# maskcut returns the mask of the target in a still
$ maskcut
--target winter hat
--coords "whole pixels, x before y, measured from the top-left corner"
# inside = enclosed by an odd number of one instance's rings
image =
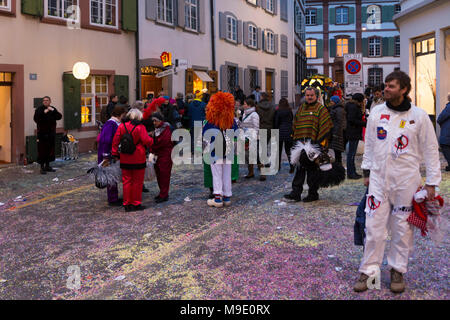
[[[159,121],[163,121],[164,119],[162,114],[158,112],[156,112],[152,114],[152,118],[155,118],[159,120]]]
[[[166,100],[169,100],[171,98],[168,96],[164,96],[162,97]]]
[[[340,103],[340,99],[339,96],[333,96],[329,99],[332,101],[336,104]]]
[[[170,99],[169,101],[170,105],[171,103],[172,105],[176,103],[176,100],[174,99]]]
[[[364,95],[360,93],[355,93],[354,95],[353,93],[352,99],[357,101],[361,103],[362,102],[364,101]]]

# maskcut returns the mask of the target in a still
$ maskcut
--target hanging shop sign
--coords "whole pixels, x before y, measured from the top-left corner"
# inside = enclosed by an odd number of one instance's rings
[[[163,67],[167,67],[172,66],[172,54],[169,52],[163,52],[160,57],[163,65]]]

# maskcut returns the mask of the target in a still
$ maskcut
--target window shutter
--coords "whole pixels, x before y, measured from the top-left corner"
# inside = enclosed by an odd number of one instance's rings
[[[382,38],[382,56],[388,56],[389,54],[389,38],[385,37],[386,38]]]
[[[382,6],[381,9],[382,10],[381,15],[382,22],[392,22],[392,19],[395,13],[395,6],[393,5],[388,5],[386,6]]]
[[[114,78],[114,91],[115,93],[118,97],[123,96],[127,97],[128,100],[129,98],[129,77],[126,75],[115,75]]]
[[[335,24],[336,22],[336,8],[330,8],[329,11],[329,24]]]
[[[336,50],[337,52],[336,43],[336,39],[330,39],[330,48],[329,46],[330,57],[336,57]]]
[[[278,13],[278,0],[273,0],[273,11],[274,15],[277,15]]]
[[[355,53],[355,40],[354,38],[350,38],[349,41],[349,53]]]
[[[226,16],[224,13],[220,12],[219,13],[219,37],[222,39],[226,39]]]
[[[41,17],[44,15],[44,5],[43,0],[22,0],[21,3],[21,13]]]
[[[281,48],[280,52],[281,56],[287,58],[288,56],[288,37],[285,35],[281,35],[280,40],[281,38]]]
[[[317,11],[317,25],[322,25],[323,23],[323,10],[322,8],[318,8]]]
[[[244,46],[248,46],[249,44],[249,24],[248,22],[244,22],[243,25],[243,42]]]
[[[263,44],[263,32],[261,28],[257,28],[257,47],[259,50],[263,49],[262,42]]]
[[[288,86],[288,71],[281,70],[281,98],[288,98],[289,93]]]
[[[191,68],[185,70],[185,95],[192,94],[194,93],[194,87],[193,83],[194,77],[194,70]]]
[[[259,70],[257,72],[257,82],[259,87],[262,87],[262,72],[263,71]]]
[[[261,0],[261,8],[266,9],[267,0]]]
[[[244,85],[244,72],[243,68],[237,68],[238,70],[238,84],[242,89]]]
[[[317,58],[323,58],[323,40],[321,39],[317,39],[317,45],[316,49],[317,53]]]
[[[280,18],[281,20],[288,21],[288,7],[287,0],[280,0]]]
[[[369,7],[365,6],[362,6],[361,11],[362,9],[361,22],[362,23],[364,24],[367,23],[367,8]]]
[[[67,130],[77,129],[81,128],[81,81],[77,79],[71,74],[63,74],[63,90],[64,112],[64,128]]]
[[[249,69],[245,69],[244,72],[243,89],[244,94],[247,96],[249,96],[251,94],[250,89],[250,71]]]
[[[274,36],[274,54],[278,54],[279,50],[279,36],[280,35],[276,34]]]
[[[364,57],[368,57],[368,40],[367,38],[363,38],[362,41],[362,47],[363,55]]]
[[[177,21],[177,25],[182,28],[183,28],[186,26],[185,19],[185,0],[178,0],[177,3],[177,15],[176,13]]]
[[[348,17],[349,24],[354,24],[355,22],[355,9],[354,7],[350,7],[349,10],[349,19]]]
[[[217,93],[218,89],[218,72],[214,70],[210,70],[212,71],[208,71],[208,75],[210,76],[213,81],[214,82],[208,82],[208,90],[210,95]]]
[[[136,0],[132,0],[130,1],[122,1],[122,29],[126,31],[131,31],[136,32],[137,30],[137,2]]]
[[[207,18],[205,4],[206,6],[205,0],[200,0],[198,1],[199,5],[198,13],[199,25],[199,32],[202,33],[206,33],[206,20]]]
[[[221,87],[221,91],[225,91],[224,92],[228,90],[228,85],[227,81],[228,77],[228,68],[226,65],[222,65],[220,68],[220,73]]]
[[[238,20],[237,23],[237,40],[238,44],[242,44],[243,36],[243,24],[242,20]]]
[[[394,56],[395,54],[395,37],[389,37],[389,46],[388,55],[390,56]]]
[[[157,0],[146,0],[146,18],[150,20],[156,20],[157,18]]]

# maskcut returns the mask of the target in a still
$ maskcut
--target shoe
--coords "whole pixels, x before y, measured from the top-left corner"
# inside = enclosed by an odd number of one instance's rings
[[[145,184],[143,187],[143,191],[141,192],[146,193],[147,193],[151,191],[145,187]]]
[[[294,200],[295,202],[299,202],[301,201],[301,197],[297,197],[291,194],[286,194],[285,193],[284,198],[290,200]]]
[[[394,293],[401,293],[405,291],[405,287],[406,287],[403,277],[402,273],[399,272],[392,268],[390,272],[391,272],[391,279],[390,290]]]
[[[266,181],[266,176],[261,175],[259,179],[261,181]]]
[[[229,197],[224,197],[223,199],[223,203],[225,207],[227,207],[231,206],[231,198]]]
[[[160,199],[160,195],[157,195],[157,196],[153,198],[156,200]]]
[[[254,165],[248,165],[248,173],[245,177],[245,179],[249,179],[254,177]]]
[[[319,196],[318,195],[314,195],[308,194],[308,196],[302,200],[304,201],[302,202],[311,202],[319,200]]]
[[[295,172],[295,167],[292,165],[290,165],[290,168],[289,173],[291,174]]]
[[[133,208],[132,211],[142,211],[146,209],[146,206],[140,205],[136,206],[132,205]]]
[[[249,174],[245,176],[245,179],[249,179],[254,178],[254,174],[251,175]]]
[[[159,197],[159,198],[154,201],[157,203],[167,202],[168,201],[168,197],[164,198]]]
[[[355,292],[363,292],[367,290],[368,290],[367,281],[369,278],[369,276],[361,272],[360,277],[354,286],[354,288],[353,288]]]
[[[237,183],[237,180],[232,180],[233,185],[234,184]]]
[[[40,172],[42,175],[46,175],[47,173],[45,169],[43,167],[42,169],[41,167]]]
[[[223,207],[224,204],[223,203],[222,199],[219,198],[220,201],[216,201],[216,199],[211,199],[207,200],[207,202],[208,206],[213,207],[219,208]]]
[[[210,193],[208,197],[208,199],[214,199],[215,197],[216,196],[212,193]]]
[[[56,172],[56,170],[49,166],[45,168],[45,171],[50,172]]]
[[[356,174],[354,175],[350,175],[349,174],[348,179],[354,180],[357,180],[362,178],[362,175]]]
[[[132,212],[134,208],[134,206],[132,205],[125,205],[124,208],[125,212]]]
[[[121,207],[123,204],[123,200],[120,199],[114,202],[108,202],[108,205],[112,207]]]

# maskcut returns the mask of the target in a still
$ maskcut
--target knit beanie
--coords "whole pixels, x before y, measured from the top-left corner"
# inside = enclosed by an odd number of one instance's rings
[[[337,96],[333,96],[329,99],[332,101],[336,104],[340,103],[340,98]]]
[[[355,93],[354,95],[353,93],[352,99],[357,101],[361,103],[362,102],[364,101],[364,95],[360,93]]]

